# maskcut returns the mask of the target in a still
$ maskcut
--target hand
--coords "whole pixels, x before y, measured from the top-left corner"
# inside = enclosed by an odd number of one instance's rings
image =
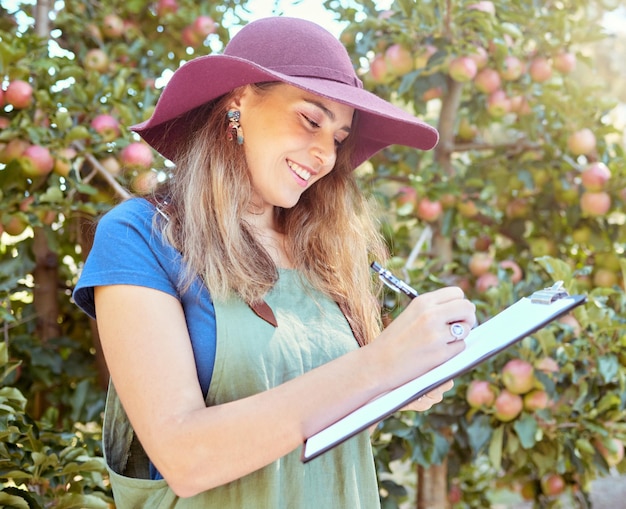
[[[407,411],[418,411],[422,412],[428,410],[436,404],[442,401],[444,393],[453,388],[454,382],[451,380],[438,387],[416,400],[410,403],[400,410]]]
[[[371,345],[382,350],[378,354],[383,362],[383,366],[387,371],[384,375],[390,383],[403,383],[429,371],[462,351],[465,347],[464,339],[476,322],[475,305],[466,299],[462,290],[455,287],[448,287],[421,295],[410,302],[403,312],[390,323],[378,340]],[[460,336],[455,338],[451,331],[451,324],[455,324],[464,331]]]

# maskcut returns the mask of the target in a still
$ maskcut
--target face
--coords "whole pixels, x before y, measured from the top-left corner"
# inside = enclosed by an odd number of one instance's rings
[[[241,111],[240,122],[244,138],[243,144],[255,191],[260,205],[266,210],[276,207],[291,208],[297,203],[302,193],[332,170],[335,164],[338,146],[349,136],[353,115],[353,108],[284,84],[279,84],[260,91],[247,87],[231,106]]]

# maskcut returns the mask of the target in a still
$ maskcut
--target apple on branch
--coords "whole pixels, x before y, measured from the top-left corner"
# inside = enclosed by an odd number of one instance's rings
[[[537,57],[530,62],[529,69],[529,73],[533,82],[542,83],[548,80],[552,75],[552,65],[550,61],[546,58],[542,57]]]
[[[534,368],[531,363],[522,359],[510,359],[505,365],[502,370],[502,383],[509,391],[515,394],[524,394],[530,391],[535,386],[535,379]]]
[[[387,69],[389,73],[395,76],[402,76],[412,71],[414,67],[414,61],[409,50],[400,44],[393,44],[386,49],[384,56],[387,65]]]
[[[495,401],[496,397],[496,388],[490,382],[483,380],[472,380],[468,385],[466,393],[466,399],[469,405],[473,408],[491,408]]]
[[[598,161],[592,163],[585,167],[581,174],[581,180],[584,187],[590,191],[600,191],[604,189],[611,176],[611,172],[607,166],[603,163]]]
[[[109,142],[120,136],[120,126],[118,120],[114,116],[107,114],[100,114],[93,118],[90,125],[99,134],[100,134],[103,140]]]
[[[459,56],[450,61],[448,71],[453,80],[463,83],[471,81],[476,76],[478,69],[475,61],[471,58],[467,56]]]
[[[4,94],[4,99],[6,103],[11,105],[16,109],[24,109],[29,107],[33,101],[33,87],[27,82],[23,80],[14,80],[9,83]]]
[[[54,159],[47,148],[39,145],[32,145],[26,148],[20,158],[23,172],[29,177],[36,177],[48,175],[53,170],[54,164]]]
[[[122,150],[120,157],[122,164],[128,167],[132,167],[148,169],[152,166],[154,160],[152,151],[149,146],[141,142],[132,142]]]
[[[109,59],[106,53],[102,50],[98,48],[92,48],[86,52],[83,63],[86,69],[102,73],[108,70],[109,63]]]
[[[596,147],[596,139],[594,133],[588,128],[583,128],[570,134],[567,140],[567,145],[572,154],[577,155],[587,155],[594,151]]]
[[[523,399],[519,394],[515,394],[504,388],[498,395],[494,403],[494,415],[500,422],[509,422],[513,420],[518,416],[519,416],[523,409]]]
[[[502,79],[506,81],[514,81],[520,78],[524,71],[524,66],[520,59],[512,55],[507,55],[504,59],[499,73]]]
[[[474,79],[474,84],[477,90],[481,92],[486,94],[490,94],[496,91],[500,88],[501,84],[501,78],[498,72],[494,69],[486,67],[477,73]]]

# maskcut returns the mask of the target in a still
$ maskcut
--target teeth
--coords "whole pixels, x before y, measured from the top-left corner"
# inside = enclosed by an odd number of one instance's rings
[[[288,161],[288,166],[301,178],[306,181],[308,181],[311,177],[311,173],[302,168],[298,165],[297,164],[290,161]]]

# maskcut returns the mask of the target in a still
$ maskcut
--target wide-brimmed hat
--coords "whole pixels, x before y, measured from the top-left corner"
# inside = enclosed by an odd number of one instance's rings
[[[357,76],[347,51],[340,41],[324,28],[308,20],[286,17],[271,17],[257,20],[245,25],[228,43],[223,53],[198,57],[182,65],[172,76],[162,93],[151,117],[146,121],[130,128],[166,158],[176,162],[177,150],[191,133],[186,113],[245,84],[276,81],[283,82],[324,97],[350,106],[359,111],[356,129],[358,136],[353,161],[354,168],[388,145],[398,144],[425,150],[433,149],[439,139],[436,129],[400,108],[363,89],[363,84]]]

